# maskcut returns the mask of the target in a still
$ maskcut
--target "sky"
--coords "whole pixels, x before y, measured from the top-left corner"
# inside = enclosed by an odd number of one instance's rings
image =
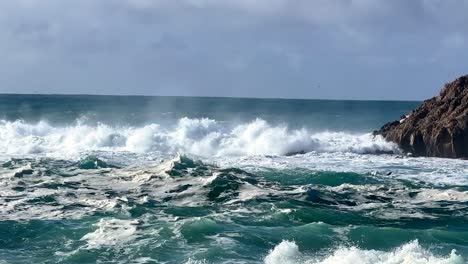
[[[422,100],[436,95],[444,84],[463,74],[468,74],[468,0],[13,0],[0,0],[0,93],[30,93],[206,96],[290,98],[400,100]]]

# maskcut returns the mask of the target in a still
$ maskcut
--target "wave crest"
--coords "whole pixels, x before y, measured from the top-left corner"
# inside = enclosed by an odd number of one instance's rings
[[[356,263],[369,264],[420,263],[421,264],[461,264],[465,263],[463,258],[454,251],[453,249],[449,256],[445,257],[435,256],[429,251],[424,249],[417,240],[408,243],[390,252],[371,250],[364,250],[354,247],[346,248],[348,247],[339,248],[323,259],[306,257],[301,254],[297,246],[294,242],[284,241],[277,245],[266,257],[264,261],[267,264],[275,264],[279,263],[288,264],[300,263],[321,264],[352,264]]]
[[[284,125],[274,126],[261,119],[231,127],[215,120],[205,118],[197,119],[191,119],[184,117],[172,126],[165,127],[155,123],[140,127],[115,127],[104,124],[88,125],[78,122],[73,126],[55,127],[44,121],[32,125],[23,121],[0,121],[0,152],[7,154],[26,154],[60,152],[64,151],[69,153],[98,150],[127,151],[140,153],[153,152],[172,153],[181,152],[204,156],[219,156],[272,155],[284,155],[311,152],[339,152],[368,153],[399,153],[396,145],[388,142],[379,136],[375,137],[370,134],[355,135],[342,132],[326,132],[314,133],[306,129],[291,129]]]

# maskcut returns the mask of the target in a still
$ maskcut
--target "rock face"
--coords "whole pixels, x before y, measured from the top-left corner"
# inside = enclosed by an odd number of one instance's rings
[[[468,158],[468,74],[457,79],[451,83],[446,84],[438,96],[425,101],[415,110],[407,116],[403,116],[401,120],[392,122],[386,124],[379,130],[374,132],[374,134],[380,134],[386,139],[397,143],[403,151],[411,153],[416,156],[425,156],[451,158]]]

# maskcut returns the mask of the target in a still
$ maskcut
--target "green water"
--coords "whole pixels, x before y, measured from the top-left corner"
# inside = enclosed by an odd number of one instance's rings
[[[196,98],[132,97],[0,96],[0,198],[0,263],[322,263],[468,263],[468,161],[431,158],[415,158],[404,156],[393,144],[372,137],[369,132],[411,110],[417,102],[380,102]]]

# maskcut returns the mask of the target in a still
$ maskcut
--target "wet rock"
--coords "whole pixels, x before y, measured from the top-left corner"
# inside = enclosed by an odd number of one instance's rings
[[[381,135],[386,139],[397,143],[402,150],[416,156],[425,156],[451,158],[468,158],[468,75],[465,75],[450,83],[446,84],[438,96],[425,101],[415,110],[407,116],[402,116],[401,120],[387,123],[379,130],[374,132],[375,135]]]

